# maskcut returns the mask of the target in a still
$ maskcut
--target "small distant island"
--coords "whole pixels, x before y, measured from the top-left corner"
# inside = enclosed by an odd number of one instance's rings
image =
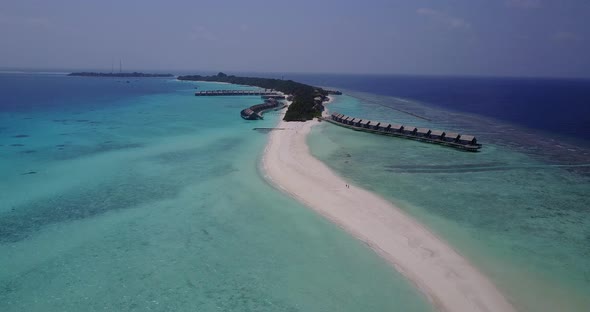
[[[250,77],[242,77],[231,75],[227,75],[221,72],[216,75],[210,76],[190,75],[184,76],[180,76],[176,79],[187,81],[199,81],[222,82],[234,84],[255,86],[260,88],[276,90],[293,96],[293,101],[286,113],[284,119],[286,121],[301,121],[310,120],[316,117],[320,117],[324,107],[322,103],[328,99],[327,96],[330,92],[318,87],[308,85],[290,80]]]
[[[89,72],[74,72],[67,75],[72,76],[95,77],[107,77],[130,78],[157,78],[170,77],[174,77],[174,75],[170,74],[143,73],[137,72],[127,72],[111,73]]]

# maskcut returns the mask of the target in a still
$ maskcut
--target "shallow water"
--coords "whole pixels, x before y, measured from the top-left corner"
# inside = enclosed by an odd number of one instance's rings
[[[252,127],[273,127],[280,116],[270,114],[264,121],[245,121],[238,117],[240,109],[261,102],[257,97],[194,98],[194,83],[155,79],[124,80],[26,75],[2,75],[0,124],[0,311],[7,311],[190,311],[431,311],[430,305],[403,277],[365,246],[338,228],[267,184],[261,177],[257,167],[268,134],[252,131]],[[244,87],[198,83],[199,90]],[[43,96],[30,90],[43,90]]]
[[[314,128],[308,140],[313,155],[323,161],[345,178],[390,200],[430,227],[489,276],[518,308],[524,311],[583,311],[590,306],[590,215],[588,196],[590,190],[588,150],[559,142],[563,148],[552,147],[548,142],[557,142],[560,138],[546,137],[527,129],[520,135],[505,139],[508,132],[514,133],[518,127],[477,116],[441,110],[412,101],[350,92],[357,97],[340,96],[328,108],[333,111],[374,120],[463,132],[476,135],[484,145],[480,153],[469,153],[435,145],[353,131],[327,123]],[[569,149],[574,149],[577,153],[563,153]],[[543,143],[536,143],[543,136]]]

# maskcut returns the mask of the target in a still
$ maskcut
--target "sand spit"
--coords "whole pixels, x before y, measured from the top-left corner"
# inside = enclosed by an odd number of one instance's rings
[[[447,243],[393,204],[374,194],[353,185],[346,187],[349,183],[334,173],[325,165],[310,154],[306,141],[306,136],[318,121],[298,122],[288,122],[280,121],[276,127],[285,129],[285,131],[272,131],[263,157],[262,165],[266,178],[277,187],[338,225],[365,243],[389,262],[420,289],[439,311],[514,311],[513,307],[489,280]]]

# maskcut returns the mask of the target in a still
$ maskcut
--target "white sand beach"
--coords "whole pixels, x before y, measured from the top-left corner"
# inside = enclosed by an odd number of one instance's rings
[[[448,244],[401,210],[379,196],[355,186],[345,187],[349,183],[334,173],[325,165],[310,154],[306,141],[306,137],[310,130],[319,121],[289,122],[280,121],[277,127],[286,129],[272,132],[263,157],[262,166],[267,179],[277,187],[338,225],[369,246],[386,260],[418,287],[439,311],[514,311],[513,307],[489,280]]]

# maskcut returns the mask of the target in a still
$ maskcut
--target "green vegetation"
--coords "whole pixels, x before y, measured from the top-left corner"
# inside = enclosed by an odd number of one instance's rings
[[[289,80],[249,77],[241,77],[225,74],[220,72],[219,74],[212,76],[188,75],[190,76],[179,76],[178,80],[197,81],[224,82],[228,83],[254,86],[266,89],[273,89],[288,94],[293,95],[293,102],[289,107],[284,118],[285,121],[303,121],[312,119],[321,116],[321,113],[324,109],[322,102],[329,93],[322,89]],[[316,100],[317,97],[321,97],[319,101]]]
[[[174,76],[171,74],[155,74],[135,72],[129,73],[111,73],[89,72],[74,72],[67,75],[69,76],[73,76],[96,77],[107,77],[130,78],[151,78],[170,77]]]

